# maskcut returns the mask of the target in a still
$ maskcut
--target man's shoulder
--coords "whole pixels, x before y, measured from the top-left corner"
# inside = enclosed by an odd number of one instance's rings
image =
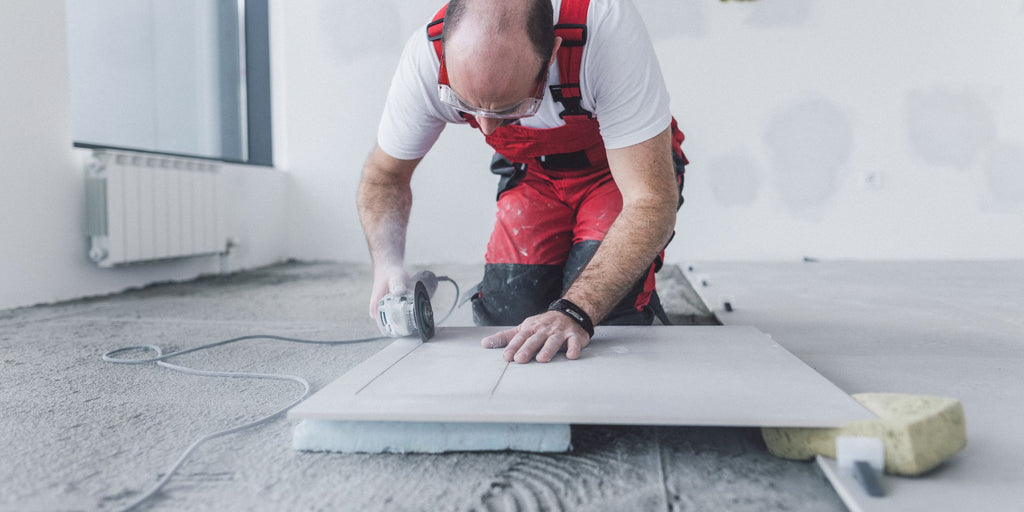
[[[636,8],[631,0],[589,0],[588,21],[587,19],[588,28],[606,34],[610,31],[621,29],[633,29],[636,23],[642,23],[638,15]]]

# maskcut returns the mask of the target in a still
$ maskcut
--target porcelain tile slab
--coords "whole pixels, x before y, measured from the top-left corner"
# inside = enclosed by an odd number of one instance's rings
[[[487,422],[723,426],[783,426],[830,427],[874,417],[855,401],[760,331],[752,327],[652,326],[599,327],[594,340],[578,361],[568,361],[563,354],[548,364],[531,363],[524,365],[503,362],[500,351],[482,349],[478,341],[495,330],[487,327],[455,327],[440,329],[435,339],[424,344],[412,338],[400,339],[291,410],[291,418],[354,421]]]

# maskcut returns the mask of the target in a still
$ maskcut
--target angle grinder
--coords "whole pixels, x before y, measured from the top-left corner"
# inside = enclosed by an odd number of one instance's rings
[[[412,293],[406,293],[398,295],[389,294],[378,301],[378,312],[380,316],[381,324],[388,335],[394,337],[402,337],[417,334],[424,342],[432,338],[435,333],[435,326],[432,306],[430,300],[437,288],[439,279],[435,274],[429,271],[421,271],[410,278]]]

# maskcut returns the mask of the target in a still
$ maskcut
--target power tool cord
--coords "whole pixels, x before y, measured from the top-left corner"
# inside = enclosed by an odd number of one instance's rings
[[[135,365],[153,363],[171,370],[193,375],[228,378],[251,378],[273,380],[292,381],[302,386],[303,390],[301,396],[274,412],[250,422],[204,435],[188,446],[177,460],[158,482],[147,492],[126,507],[122,511],[132,510],[151,498],[163,488],[196,448],[209,440],[265,424],[282,415],[309,396],[312,387],[306,379],[298,375],[199,370],[166,362],[170,358],[246,340],[267,339],[298,343],[324,345],[339,345],[356,344],[382,340],[389,337],[383,336],[338,341],[330,340],[312,340],[272,335],[257,334],[237,337],[164,354],[158,345],[140,345],[123,347],[106,352],[102,356],[103,360],[110,363]],[[129,359],[117,357],[113,355],[133,350],[149,350],[155,352],[156,356],[142,359]],[[455,288],[455,299],[451,308],[438,324],[442,324],[456,309],[459,297],[459,288],[457,282],[446,276],[439,276],[437,280],[450,282]]]
[[[447,276],[437,276],[438,281],[445,281],[451,283],[455,289],[455,299],[452,304],[450,308],[443,318],[436,325],[442,325],[450,316],[460,304],[459,298],[460,296],[460,289],[458,283],[454,280]]]

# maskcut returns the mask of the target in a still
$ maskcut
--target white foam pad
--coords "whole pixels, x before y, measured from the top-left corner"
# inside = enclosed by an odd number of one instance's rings
[[[350,453],[436,453],[460,451],[492,451],[511,450],[535,452],[564,452],[570,450],[571,430],[569,424],[466,423],[315,420],[309,419],[299,422],[293,433],[293,449],[307,451],[326,451]]]

